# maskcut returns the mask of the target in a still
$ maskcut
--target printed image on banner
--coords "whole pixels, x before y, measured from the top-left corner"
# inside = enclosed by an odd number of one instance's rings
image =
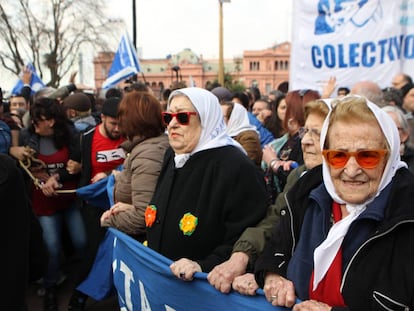
[[[330,77],[336,77],[337,85],[350,87],[358,81],[373,81],[383,88],[391,85],[392,76],[400,72],[413,72],[414,66],[414,1],[398,0],[394,1],[384,0],[300,0],[294,1],[291,62],[290,73],[290,89],[297,89],[310,88],[319,90]]]

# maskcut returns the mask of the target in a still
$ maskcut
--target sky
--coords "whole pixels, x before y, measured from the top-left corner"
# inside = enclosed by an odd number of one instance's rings
[[[164,58],[169,54],[176,54],[185,48],[189,48],[198,55],[202,54],[204,58],[218,58],[219,44],[219,0],[136,0],[137,47],[140,51],[140,56],[145,59],[154,58]],[[291,41],[291,26],[292,0],[233,0],[223,3],[223,48],[224,58],[230,58],[242,56],[244,50],[262,50],[285,41]],[[132,6],[133,0],[108,0],[109,16],[114,18],[119,17],[124,19],[131,39],[133,35],[132,30]],[[116,50],[117,42],[112,49]]]
[[[139,57],[146,59],[166,58],[167,55],[180,53],[183,49],[188,48],[198,55],[203,55],[203,59],[218,59],[219,49],[219,0],[136,0],[136,38]],[[285,41],[291,41],[292,0],[233,0],[223,3],[223,48],[224,58],[229,59],[236,57],[241,57],[244,50],[262,50]],[[132,20],[132,6],[133,0],[106,0],[108,5],[106,13],[108,18],[120,18],[124,20],[126,29],[131,39],[133,39]],[[84,66],[83,70],[75,69],[84,73],[78,75],[78,82],[92,86],[94,82],[92,58],[100,51],[90,51],[90,53],[84,53]],[[10,90],[17,81],[17,77],[11,76],[7,71],[0,84],[6,90]],[[116,52],[121,35],[118,40],[114,40],[107,49]],[[67,83],[68,77],[63,77],[62,84]],[[49,81],[45,77],[44,82]]]

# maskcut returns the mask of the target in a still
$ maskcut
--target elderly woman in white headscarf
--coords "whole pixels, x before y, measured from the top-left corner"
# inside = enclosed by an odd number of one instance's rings
[[[229,102],[221,103],[221,107],[226,125],[226,130],[229,136],[238,142],[243,148],[246,152],[248,157],[255,163],[260,167],[263,153],[260,142],[260,137],[256,127],[250,124],[247,111],[241,104]]]
[[[398,131],[390,117],[376,105],[361,97],[349,96],[333,103],[333,108],[324,124],[321,135],[321,145],[324,157],[323,168],[323,183],[310,192],[309,196],[292,201],[282,216],[273,238],[267,245],[263,255],[256,264],[255,275],[257,281],[264,289],[266,297],[273,305],[291,307],[295,310],[408,310],[414,307],[414,247],[414,210],[412,206],[412,190],[414,186],[414,177],[407,169],[405,163],[400,160]]]
[[[208,272],[216,265],[228,259],[231,253],[233,245],[246,227],[253,226],[266,215],[266,192],[263,174],[246,155],[242,147],[227,134],[222,112],[217,97],[207,90],[200,88],[185,88],[173,91],[169,98],[167,112],[163,112],[163,119],[166,124],[171,148],[167,150],[154,195],[145,213],[147,230],[148,246],[163,255],[175,261],[171,266],[172,273],[183,280],[192,280],[195,272]]]

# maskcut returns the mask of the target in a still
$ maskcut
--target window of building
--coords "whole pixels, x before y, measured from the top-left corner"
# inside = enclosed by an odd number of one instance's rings
[[[253,61],[249,63],[250,72],[251,71],[259,71],[260,69],[260,62],[257,61]]]

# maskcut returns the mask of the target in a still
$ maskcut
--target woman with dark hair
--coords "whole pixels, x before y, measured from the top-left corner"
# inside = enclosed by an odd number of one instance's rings
[[[158,176],[160,172],[165,151],[169,146],[168,137],[165,133],[165,127],[162,120],[162,110],[159,100],[148,92],[136,91],[126,93],[120,103],[118,110],[119,121],[121,132],[128,139],[121,145],[128,155],[124,163],[124,169],[115,175],[116,180],[114,194],[115,204],[101,216],[101,226],[108,227],[114,227],[130,235],[140,241],[145,241],[146,226],[144,216],[145,210],[153,194]]]
[[[284,135],[286,131],[283,124],[285,118],[286,110],[286,106],[287,108],[285,97],[287,96],[283,93],[279,93],[274,100],[270,102],[271,113],[264,121],[264,126],[271,132],[276,139]]]
[[[65,193],[61,190],[73,190],[77,188],[78,178],[77,174],[70,175],[66,169],[66,165],[69,159],[80,162],[79,135],[69,121],[63,108],[57,100],[48,98],[39,98],[32,106],[30,111],[32,123],[30,127],[21,131],[20,146],[27,146],[34,150],[35,156],[41,165],[30,169],[37,181],[30,191],[33,210],[38,217],[41,226],[43,230],[43,236],[49,256],[47,270],[43,278],[43,285],[46,290],[44,298],[44,310],[57,310],[56,291],[56,286],[59,276],[63,226],[66,226],[73,245],[79,255],[83,257],[86,247],[86,236],[84,226],[76,200],[75,192]]]

